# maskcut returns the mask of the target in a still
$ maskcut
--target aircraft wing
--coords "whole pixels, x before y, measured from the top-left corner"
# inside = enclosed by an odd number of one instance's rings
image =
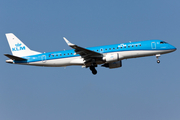
[[[64,37],[63,38],[68,45],[69,46],[73,48],[74,49],[75,49],[76,54],[79,54],[83,59],[84,57],[85,63],[89,63],[90,62],[94,59],[101,58],[103,57],[103,54],[90,50],[79,46],[74,44],[70,42]]]

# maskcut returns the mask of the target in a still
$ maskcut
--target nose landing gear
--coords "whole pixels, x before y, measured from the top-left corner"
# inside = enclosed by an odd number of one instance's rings
[[[158,65],[160,62],[160,60],[157,60]]]
[[[157,54],[156,57],[158,65],[160,63],[159,56],[160,58],[160,54]]]

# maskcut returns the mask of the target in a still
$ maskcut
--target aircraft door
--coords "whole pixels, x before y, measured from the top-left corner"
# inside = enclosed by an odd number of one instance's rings
[[[157,43],[153,42],[151,44],[152,49],[156,49],[156,44]]]
[[[46,61],[46,57],[47,56],[43,55],[42,55],[41,59],[42,57],[42,62],[45,63]]]

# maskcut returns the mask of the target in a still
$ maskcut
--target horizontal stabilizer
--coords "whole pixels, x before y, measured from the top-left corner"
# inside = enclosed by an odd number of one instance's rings
[[[20,57],[19,57],[7,54],[4,54],[4,55],[13,60],[19,61],[28,60]]]

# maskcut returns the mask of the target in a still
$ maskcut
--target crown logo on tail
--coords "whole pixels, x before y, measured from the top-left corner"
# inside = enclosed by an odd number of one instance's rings
[[[23,44],[18,43],[14,45],[17,47],[19,47]]]

